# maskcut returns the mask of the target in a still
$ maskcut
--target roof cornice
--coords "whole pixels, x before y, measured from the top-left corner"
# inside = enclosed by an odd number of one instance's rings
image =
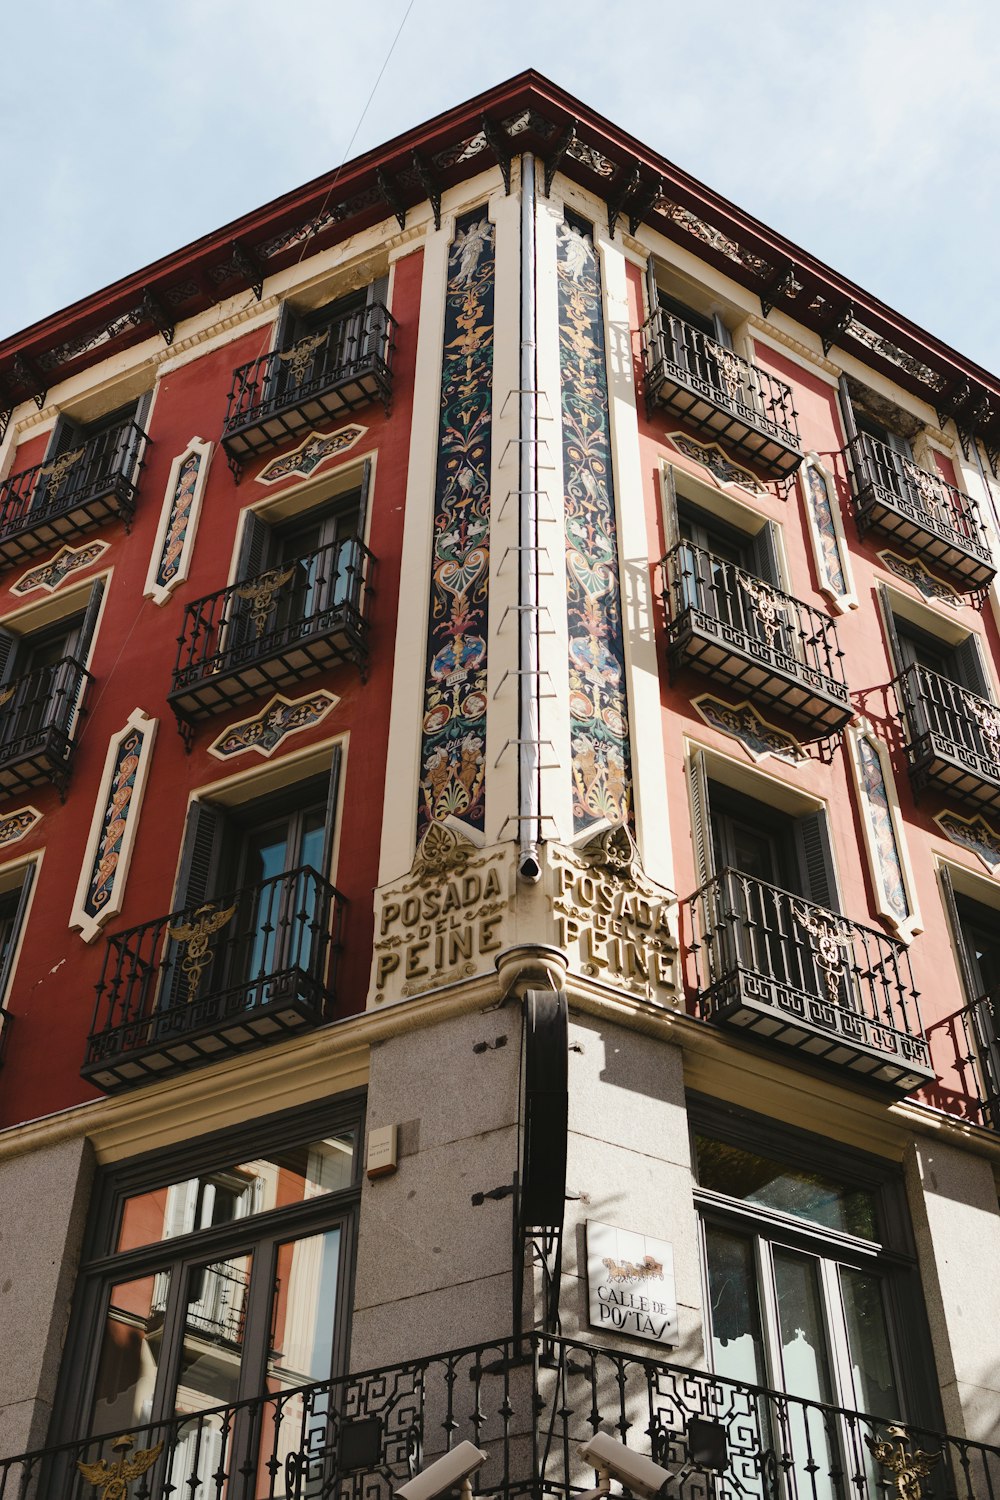
[[[701,256],[757,295],[765,317],[776,307],[820,336],[826,352],[835,344],[934,406],[941,423],[953,416],[963,434],[979,432],[993,459],[1000,448],[1000,381],[617,127],[531,69],[174,252],[141,270],[0,342],[0,413],[33,396],[41,407],[48,387],[154,333],[171,342],[175,324],[246,288],[259,295],[264,278],[298,259],[394,215],[402,229],[413,206],[429,200],[437,220],[444,190],[497,163],[509,184],[511,157],[530,149],[544,162],[546,188],[557,169],[604,200],[612,229],[620,222],[634,234],[642,222]]]

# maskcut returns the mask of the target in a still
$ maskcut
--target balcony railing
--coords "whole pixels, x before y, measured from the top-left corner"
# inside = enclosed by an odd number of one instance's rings
[[[784,593],[733,564],[685,541],[674,547],[661,564],[668,625],[668,651],[671,671],[687,666],[775,708],[801,723],[827,733],[838,731],[853,715],[835,625],[830,617]]]
[[[67,657],[21,676],[0,689],[0,796],[6,796],[43,784],[53,784],[62,792],[69,780],[73,747],[72,735],[78,715],[82,710],[90,675],[76,659]]]
[[[109,1478],[120,1461],[151,1456],[133,1491],[139,1500],[166,1500],[189,1495],[200,1500],[300,1500],[333,1496],[388,1500],[417,1471],[463,1442],[472,1442],[488,1456],[470,1481],[474,1495],[508,1500],[544,1496],[566,1500],[594,1491],[595,1476],[578,1451],[600,1429],[676,1474],[668,1493],[677,1500],[882,1500],[894,1490],[893,1472],[877,1463],[866,1440],[936,1456],[927,1476],[913,1482],[927,1500],[990,1500],[1000,1483],[1000,1448],[908,1423],[903,1437],[886,1431],[900,1424],[900,1412],[864,1413],[622,1351],[532,1333],[517,1343],[504,1339],[316,1384],[274,1390],[265,1397],[128,1428],[130,1443],[123,1451],[119,1434],[90,1438],[0,1461],[0,1500],[79,1500],[94,1493],[77,1466],[106,1464]]]
[[[865,433],[858,434],[849,444],[856,523],[862,536],[871,528],[893,539],[950,580],[959,589],[978,592],[988,586],[996,572],[988,537],[975,501],[937,475],[919,467],[913,461]]]
[[[333,1000],[336,956],[339,950],[343,897],[311,868],[302,867],[194,908],[184,909],[109,937],[83,1073],[97,1088],[111,1092],[284,1038],[328,1019]]]
[[[200,599],[186,606],[169,700],[178,718],[189,722],[238,704],[347,660],[364,668],[367,657],[368,608],[373,557],[358,537],[349,537]]]
[[[941,1082],[926,1091],[931,1102],[955,1114],[995,1131],[1000,1131],[1000,994],[988,993],[954,1013],[928,1027],[928,1040],[939,1069]]]
[[[934,1077],[905,945],[880,932],[836,915],[797,896],[730,868],[707,883],[689,902],[696,975],[696,1014],[701,1018],[745,1030],[756,1039],[775,1042],[873,1083],[905,1094]]]
[[[791,387],[776,377],[749,362],[662,307],[655,308],[644,328],[646,399],[664,407],[697,431],[722,441],[728,449],[780,479],[794,472],[803,457]]]
[[[911,779],[917,793],[929,787],[978,809],[1000,808],[1000,711],[993,704],[939,674],[914,663],[901,674],[894,685],[906,736],[906,747]]]
[[[0,485],[0,567],[14,564],[41,551],[73,540],[82,532],[119,515],[128,527],[133,516],[147,435],[133,420],[125,420],[46,462],[7,477]]]
[[[381,303],[372,303],[365,307],[346,311],[323,328],[307,334],[289,347],[274,351],[236,369],[222,436],[223,445],[236,472],[244,462],[334,416],[363,406],[378,398],[388,410],[391,395],[395,321]]]

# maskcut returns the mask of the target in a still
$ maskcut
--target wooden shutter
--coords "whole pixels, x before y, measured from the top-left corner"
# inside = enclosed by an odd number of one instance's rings
[[[888,640],[895,676],[899,675],[911,661],[905,653],[896,625],[889,594],[884,584],[880,582],[877,586],[879,602]]]
[[[366,306],[371,306],[378,303],[383,307],[387,307],[389,278],[387,275],[374,280],[367,288],[366,295]]]
[[[779,590],[782,585],[773,523],[767,522],[750,540],[750,559],[751,569],[756,576]]]
[[[241,582],[254,577],[267,569],[273,533],[272,529],[253,512],[246,512],[237,565],[237,579]]]
[[[846,438],[850,442],[859,435],[849,388],[846,377],[842,375],[839,382],[839,405]]]
[[[0,968],[0,1008],[5,1008],[10,984],[19,937],[23,927],[29,898],[35,876],[36,865],[30,864],[25,869],[19,896],[10,940]]]
[[[705,752],[697,751],[690,756],[688,764],[688,775],[692,817],[692,836],[694,851],[696,884],[700,890],[715,874],[715,865],[711,825],[708,776]]]
[[[715,340],[722,348],[733,349],[733,342],[731,333],[718,314],[713,314],[711,319],[714,329],[714,334]]]
[[[945,907],[952,933],[958,960],[962,983],[969,1004],[978,998],[976,977],[971,958],[967,947],[950,871],[946,866],[941,866],[938,873]]]
[[[971,632],[954,650],[957,681],[971,692],[988,701],[992,699],[990,684],[983,662],[977,636]]]
[[[338,805],[341,758],[340,746],[334,747],[327,787],[322,862],[320,873],[325,880],[329,880],[332,866]]]
[[[665,546],[668,553],[676,546],[680,539],[680,530],[677,501],[675,474],[674,466],[667,464],[662,471],[662,499]]]
[[[298,333],[298,316],[287,301],[281,304],[274,326],[273,350],[282,350],[294,343]]]
[[[49,463],[57,457],[84,442],[86,438],[83,428],[64,415],[60,415],[55,424],[45,456],[45,462]]]
[[[794,830],[802,884],[802,892],[806,899],[838,914],[841,909],[838,895],[833,855],[825,810],[821,809],[804,815],[795,821]]]
[[[8,630],[0,628],[0,684],[7,684],[16,676],[19,651],[23,638]]]
[[[96,581],[92,587],[84,614],[79,626],[68,643],[68,653],[81,663],[85,665],[92,644],[98,616],[104,592],[105,581],[101,579]]]
[[[220,892],[219,886],[222,875],[224,838],[228,822],[224,810],[215,804],[205,801],[194,801],[189,810],[175,892],[174,907],[178,910],[188,907],[196,907]]]

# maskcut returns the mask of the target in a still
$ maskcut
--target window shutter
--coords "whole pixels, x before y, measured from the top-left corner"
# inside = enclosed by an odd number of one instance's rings
[[[961,685],[980,697],[990,701],[992,697],[989,680],[986,674],[976,634],[970,633],[954,650],[954,657],[957,669],[957,678]]]
[[[846,377],[842,375],[839,382],[839,404],[844,430],[848,443],[859,435],[848,384]]]
[[[773,523],[768,522],[752,537],[750,545],[750,556],[752,571],[759,578],[776,588],[780,589],[782,585]]]
[[[75,634],[75,640],[70,642],[69,654],[82,664],[86,664],[87,659],[92,643],[105,586],[104,579],[95,582],[91,590],[87,605],[79,627]]]
[[[16,675],[18,648],[22,638],[7,630],[0,628],[0,684],[9,683]]]
[[[227,821],[224,811],[216,805],[205,801],[195,801],[191,806],[186,827],[174,903],[176,910],[200,905],[218,892],[221,873],[223,839]]]
[[[285,302],[281,304],[274,327],[273,350],[282,350],[288,347],[295,341],[298,331],[298,318],[294,310],[289,303]]]
[[[716,873],[713,852],[710,816],[709,790],[706,759],[704,751],[696,751],[690,756],[688,775],[692,817],[692,836],[694,848],[696,882],[700,890]]]
[[[978,998],[976,978],[966,943],[950,871],[945,865],[939,868],[939,877],[943,900],[952,933],[960,971],[961,980],[969,1004]]]
[[[254,577],[267,569],[273,532],[254,512],[246,512],[237,566],[237,577],[241,582]]]
[[[85,435],[82,428],[62,414],[57,419],[47,451],[45,460],[46,464],[85,441]]]
[[[375,304],[379,304],[383,307],[387,307],[389,278],[387,275],[377,279],[369,284],[366,293],[366,307]]]
[[[322,867],[319,872],[324,880],[329,880],[332,865],[338,804],[341,755],[340,746],[334,747],[327,788],[322,863]]]
[[[662,496],[664,529],[666,549],[669,553],[680,540],[680,529],[677,502],[675,475],[674,467],[668,464],[662,471]]]
[[[895,432],[890,429],[886,429],[889,448],[902,457],[908,459],[912,458],[912,449],[909,440],[900,434]]]
[[[902,672],[910,662],[905,652],[897,630],[889,595],[885,585],[880,582],[877,586],[880,606],[890,650],[890,654],[895,676]]]
[[[11,937],[0,968],[0,1008],[5,1008],[8,996],[8,991],[13,971],[14,959],[25,918],[27,906],[35,875],[36,866],[31,864],[26,867],[20,891]]]
[[[825,810],[820,809],[797,819],[795,823],[795,838],[802,882],[802,893],[808,900],[833,912],[840,912],[833,856]]]

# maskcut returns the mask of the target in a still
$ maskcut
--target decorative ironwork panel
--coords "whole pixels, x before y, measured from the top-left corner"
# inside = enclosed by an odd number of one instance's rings
[[[485,206],[459,218],[449,256],[443,349],[438,463],[435,496],[417,826],[418,841],[432,823],[445,820],[482,832],[485,827],[485,753],[493,382],[495,264],[495,232]]]
[[[120,911],[124,898],[124,890],[143,794],[148,776],[158,720],[147,717],[139,708],[129,716],[124,727],[111,741],[69,926],[79,928],[85,941],[91,942],[109,918]]]
[[[631,822],[631,759],[612,462],[601,275],[591,230],[566,220],[559,228],[557,258],[568,631],[574,831],[579,832],[601,820]]]

